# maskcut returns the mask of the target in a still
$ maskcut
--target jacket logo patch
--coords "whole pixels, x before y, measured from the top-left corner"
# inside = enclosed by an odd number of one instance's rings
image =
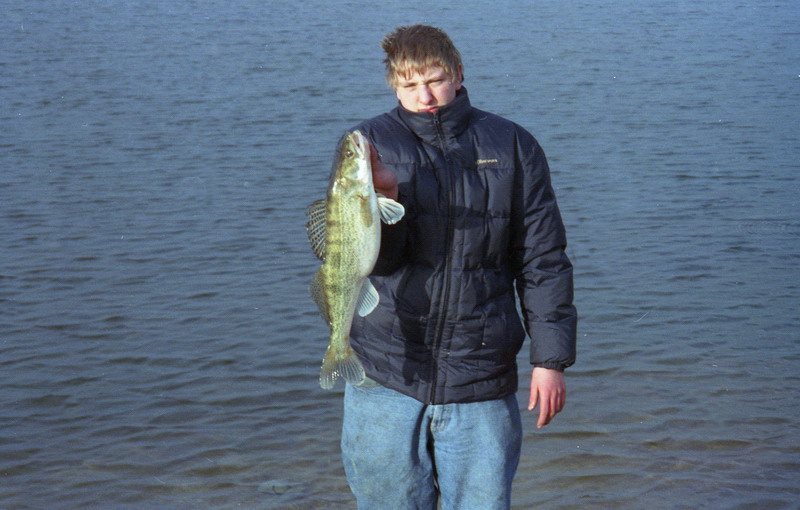
[[[479,159],[476,161],[476,165],[489,164],[494,164],[498,163],[498,159]]]

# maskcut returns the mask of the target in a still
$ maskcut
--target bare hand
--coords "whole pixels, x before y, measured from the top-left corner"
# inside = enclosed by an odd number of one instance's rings
[[[537,404],[539,405],[539,418],[537,424],[537,428],[541,428],[549,423],[557,413],[563,409],[566,401],[566,388],[563,375],[561,371],[539,367],[534,367],[532,373],[531,379],[530,398],[528,408],[529,411],[533,411]]]
[[[376,191],[384,196],[393,200],[398,200],[398,187],[397,178],[395,174],[383,165],[378,158],[377,150],[370,146],[371,164],[373,175],[373,184]]]

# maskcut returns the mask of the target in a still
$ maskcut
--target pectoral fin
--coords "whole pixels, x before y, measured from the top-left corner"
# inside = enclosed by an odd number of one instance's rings
[[[359,316],[364,317],[373,311],[376,307],[379,301],[379,296],[377,291],[369,279],[364,279],[357,303],[356,309]]]
[[[398,202],[378,194],[378,205],[382,221],[387,224],[394,224],[401,220],[405,212],[404,207]]]

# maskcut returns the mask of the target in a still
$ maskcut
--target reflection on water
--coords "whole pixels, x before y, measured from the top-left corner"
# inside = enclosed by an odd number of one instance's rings
[[[379,39],[394,25],[422,20],[444,27],[463,51],[470,94],[477,106],[507,116],[533,131],[548,153],[576,267],[576,297],[581,315],[578,364],[568,371],[569,405],[553,424],[538,432],[527,413],[523,456],[515,486],[514,508],[792,508],[799,492],[797,317],[800,224],[797,197],[799,12],[788,2],[704,6],[685,2],[491,6],[377,7],[371,4],[174,2],[80,3],[57,1],[9,8],[1,30],[3,107],[0,270],[0,508],[353,508],[338,457],[341,390],[322,392],[316,382],[327,333],[306,290],[316,265],[304,235],[304,206],[324,193],[334,145],[345,128],[394,105],[383,82]],[[521,381],[528,378],[525,355],[520,354]]]

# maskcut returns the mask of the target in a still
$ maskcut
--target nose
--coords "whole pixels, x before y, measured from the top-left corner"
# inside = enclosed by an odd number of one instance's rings
[[[431,90],[429,86],[425,85],[420,88],[418,92],[419,94],[418,98],[420,103],[424,105],[431,105],[434,101],[434,97]]]

